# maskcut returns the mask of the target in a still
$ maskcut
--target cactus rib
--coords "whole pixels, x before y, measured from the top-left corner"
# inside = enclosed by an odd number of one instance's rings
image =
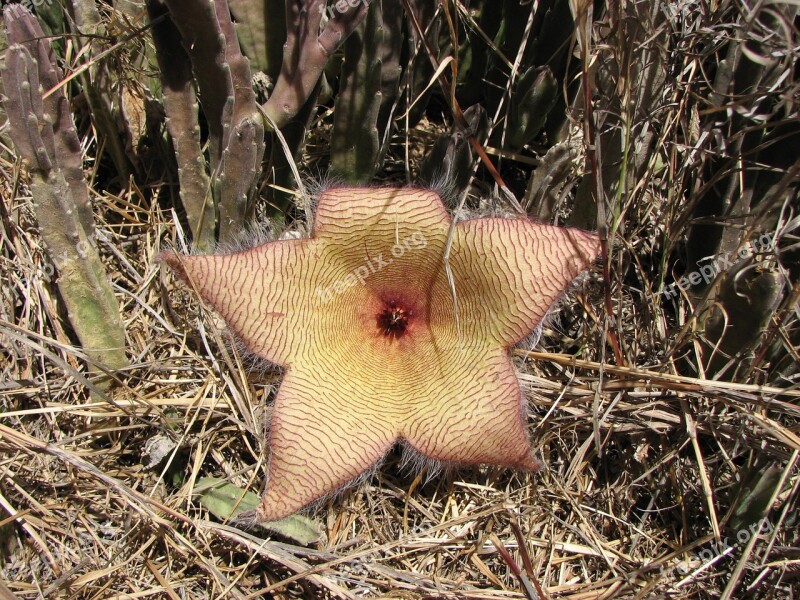
[[[190,60],[180,42],[180,35],[161,0],[148,0],[148,9],[162,86],[163,99],[166,115],[166,126],[173,143],[177,160],[181,202],[184,207],[195,244],[200,250],[211,250],[214,244],[216,221],[214,201],[202,151],[198,115],[199,108],[196,100]]]

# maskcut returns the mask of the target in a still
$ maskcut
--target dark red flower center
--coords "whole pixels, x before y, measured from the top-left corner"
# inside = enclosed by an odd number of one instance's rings
[[[413,315],[412,311],[399,303],[394,301],[390,301],[385,304],[384,308],[377,316],[377,325],[380,331],[383,335],[392,339],[397,339],[403,336],[408,328],[409,324],[409,320]]]

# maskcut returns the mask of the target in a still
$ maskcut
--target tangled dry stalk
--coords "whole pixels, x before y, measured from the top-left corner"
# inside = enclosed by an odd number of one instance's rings
[[[26,171],[7,141],[2,148],[0,354],[0,567],[5,593],[21,598],[254,598],[258,597],[529,598],[794,598],[800,581],[800,392],[795,378],[768,381],[767,347],[775,341],[797,366],[799,279],[788,269],[781,272],[789,291],[768,324],[753,361],[718,381],[705,376],[696,299],[684,294],[667,302],[659,288],[696,219],[692,203],[712,182],[739,176],[723,164],[709,181],[694,177],[715,164],[719,144],[737,144],[723,128],[699,129],[711,76],[702,67],[727,36],[770,44],[764,58],[786,65],[770,85],[757,82],[719,114],[745,113],[772,95],[796,106],[797,16],[771,34],[760,27],[749,5],[672,4],[656,32],[669,40],[668,75],[656,92],[658,109],[641,115],[622,102],[605,123],[630,141],[646,127],[654,134],[624,192],[606,206],[607,260],[581,280],[546,327],[535,351],[515,350],[521,383],[531,402],[531,429],[547,466],[536,476],[492,469],[457,471],[432,478],[401,470],[401,455],[391,454],[372,480],[315,510],[326,539],[311,549],[214,519],[192,497],[196,480],[211,474],[258,493],[262,489],[270,400],[281,377],[275,370],[251,373],[215,318],[153,261],[165,246],[183,244],[175,212],[156,196],[163,181],[144,191],[132,183],[118,191],[92,186],[101,251],[125,320],[130,367],[114,375],[119,385],[105,392],[87,380],[83,356],[65,322],[33,216]],[[405,131],[400,123],[385,170],[385,180],[403,185],[408,167],[413,175],[431,139],[424,126]],[[773,192],[780,220],[754,219],[791,247],[796,244],[797,149],[789,165],[777,175],[789,182]],[[575,44],[575,58],[592,66],[628,50],[600,18]],[[330,129],[330,114],[320,111],[300,166],[312,171],[322,163]],[[94,183],[104,171],[92,131],[84,131],[87,177]],[[568,175],[556,217],[565,219],[573,210],[580,171]],[[509,177],[530,158],[489,147]],[[582,126],[587,111],[576,111],[573,129],[577,148],[588,135],[608,135]],[[615,93],[626,101],[636,98],[635,80],[618,75]],[[170,441],[168,457],[151,465],[153,439]],[[614,151],[608,143],[592,146],[587,166]],[[474,182],[474,195],[489,192],[490,176]]]

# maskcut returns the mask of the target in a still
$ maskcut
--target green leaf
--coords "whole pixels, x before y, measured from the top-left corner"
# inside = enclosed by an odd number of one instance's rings
[[[770,502],[780,479],[782,470],[775,465],[759,469],[753,468],[744,476],[739,495],[735,504],[733,512],[728,525],[730,530],[737,531],[748,529],[765,517],[770,507]]]
[[[539,133],[546,121],[548,114],[555,104],[559,90],[557,81],[548,67],[538,68],[531,67],[521,76],[511,100],[511,111],[509,127],[509,144],[512,149],[519,150]]]
[[[244,512],[255,510],[260,500],[257,495],[229,483],[222,479],[210,477],[198,480],[195,489],[195,495],[203,506],[207,508],[211,514],[221,520],[229,520]],[[259,523],[259,526],[305,546],[315,543],[321,539],[322,535],[316,523],[303,515],[293,515],[282,520],[269,522]]]

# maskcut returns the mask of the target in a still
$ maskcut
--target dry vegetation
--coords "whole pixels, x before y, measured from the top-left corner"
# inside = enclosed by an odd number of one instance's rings
[[[266,424],[280,372],[249,372],[218,320],[153,260],[163,246],[184,244],[163,171],[150,171],[146,183],[114,179],[79,97],[75,99],[102,254],[124,317],[130,367],[114,374],[118,384],[104,391],[88,381],[84,358],[67,323],[32,210],[27,171],[7,139],[2,148],[0,347],[0,577],[16,597],[123,598],[389,597],[396,598],[796,598],[800,590],[800,390],[798,384],[797,147],[796,125],[798,24],[791,4],[774,4],[758,14],[753,3],[684,3],[666,5],[644,38],[633,31],[635,19],[597,9],[590,39],[579,34],[571,50],[575,63],[591,64],[596,80],[594,112],[601,123],[594,132],[579,97],[570,109],[571,143],[577,152],[552,219],[572,223],[586,194],[579,182],[598,183],[590,165],[607,165],[637,153],[628,170],[603,170],[620,185],[598,182],[608,201],[594,218],[606,223],[608,259],[579,281],[548,323],[534,351],[515,349],[520,379],[531,404],[531,431],[547,467],[534,475],[489,468],[433,476],[402,471],[400,452],[389,455],[373,479],[314,510],[325,538],[311,548],[214,518],[192,497],[197,479],[213,475],[258,493],[263,487]],[[779,275],[781,297],[759,336],[727,368],[709,364],[702,308],[725,285],[723,271],[701,297],[690,290],[670,298],[659,292],[663,286],[692,271],[693,239],[710,235],[695,228],[707,223],[737,231],[733,249],[767,232],[780,250],[762,253],[750,268]],[[400,120],[380,179],[405,184],[407,144],[412,182],[440,124],[427,120],[408,132]],[[310,173],[325,169],[332,111],[322,108],[313,124],[299,168]],[[716,72],[732,46],[762,71],[714,99]],[[534,143],[518,157],[499,159],[499,146],[488,151],[519,198],[540,149]],[[756,163],[773,176],[769,186],[746,187],[743,165]],[[710,194],[717,188],[730,189],[729,212],[702,213]],[[492,177],[479,168],[468,203],[492,194]],[[141,36],[126,40],[112,56],[123,72],[140,68],[124,61],[128,46],[146,43]],[[744,133],[786,126],[782,135],[752,146]],[[167,457],[155,462],[153,440],[171,440]],[[661,76],[645,73],[649,61],[663,61]],[[761,534],[749,535],[748,525],[763,518]],[[260,196],[267,201],[272,191],[265,175]],[[758,329],[756,323],[739,320],[738,327]],[[575,84],[589,81],[579,68]],[[587,146],[586,134],[604,143]]]

